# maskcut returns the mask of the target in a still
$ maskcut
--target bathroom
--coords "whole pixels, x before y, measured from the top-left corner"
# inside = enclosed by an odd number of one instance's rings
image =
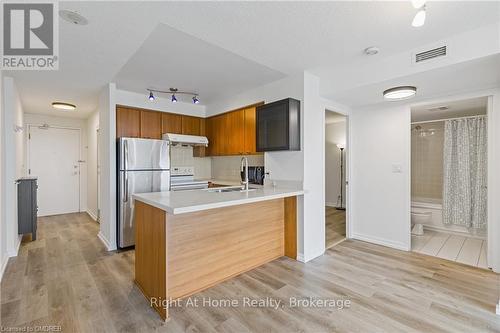
[[[482,268],[488,268],[487,259],[488,248],[487,237],[487,185],[488,97],[470,99],[430,105],[424,105],[412,108],[411,119],[411,243],[412,251]]]

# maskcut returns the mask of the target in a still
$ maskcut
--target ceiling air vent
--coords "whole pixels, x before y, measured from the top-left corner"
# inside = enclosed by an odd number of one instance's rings
[[[448,55],[447,54],[447,48],[446,46],[442,46],[437,48],[422,52],[416,54],[415,57],[415,62],[418,63],[432,59],[444,56]]]

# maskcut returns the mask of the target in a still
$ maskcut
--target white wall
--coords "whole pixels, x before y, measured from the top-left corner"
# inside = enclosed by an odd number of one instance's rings
[[[334,123],[326,124],[325,129],[325,195],[326,205],[334,207],[341,203],[338,199],[341,191],[340,188],[340,159],[341,155],[340,150],[337,146],[337,144],[346,144],[347,140],[346,135],[346,121],[344,120]],[[342,206],[345,207],[346,197],[345,182],[342,182],[343,199]],[[344,180],[346,174],[345,172],[346,166],[344,157]]]
[[[80,135],[80,159],[86,162],[80,163],[80,211],[85,212],[87,209],[87,133],[87,124],[86,120],[76,118],[53,116],[42,114],[37,114],[25,113],[24,118],[25,128],[23,137],[24,143],[25,161],[29,161],[27,154],[28,154],[28,126],[33,125],[40,126],[38,125],[48,124],[49,126],[79,129]],[[24,172],[25,176],[27,173],[28,165],[26,165]]]
[[[98,164],[97,153],[98,155],[97,142],[98,138],[97,131],[99,128],[99,116],[98,112],[93,112],[87,120],[87,164],[87,211],[94,220],[97,220],[98,216],[98,195],[97,180]]]
[[[23,111],[21,102],[13,79],[9,77],[4,77],[3,86],[3,107],[2,122],[3,126],[2,167],[3,172],[2,183],[4,187],[2,206],[4,208],[2,212],[2,217],[5,228],[6,237],[6,249],[8,256],[17,256],[21,238],[18,234],[17,221],[17,193],[15,181],[18,178],[23,176],[24,164],[23,139],[23,131],[15,131],[15,127],[23,127]]]
[[[3,199],[4,195],[3,170],[3,162],[4,158],[3,151],[4,150],[3,143],[4,141],[3,136],[5,131],[3,127],[4,101],[3,94],[4,96],[3,83],[3,74],[0,70],[0,280],[1,282],[8,260],[7,248],[6,241],[6,228],[4,216]]]
[[[98,235],[109,251],[117,249],[116,240],[116,137],[116,116],[115,107],[116,109],[115,98],[116,88],[114,83],[109,83],[102,91],[100,95],[98,104],[99,124],[100,128],[99,143],[100,150],[99,153],[101,184],[99,190],[99,205],[101,209],[100,220],[100,230]]]
[[[351,159],[351,169],[350,186],[351,196],[352,238],[363,240],[404,250],[410,250],[410,117],[410,106],[393,106],[389,104],[385,107],[357,110],[350,115],[351,129],[351,143],[350,147]],[[392,167],[401,167],[401,173],[395,173]]]

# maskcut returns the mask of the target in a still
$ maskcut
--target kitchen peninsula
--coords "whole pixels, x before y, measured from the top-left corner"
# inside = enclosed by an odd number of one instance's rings
[[[153,300],[152,306],[165,321],[168,317],[168,309],[162,300],[173,300],[186,297],[282,256],[286,256],[296,259],[297,251],[297,204],[296,197],[304,193],[300,190],[274,188],[270,187],[241,191],[235,188],[227,188],[187,191],[134,194],[135,206],[135,282],[148,299]]]

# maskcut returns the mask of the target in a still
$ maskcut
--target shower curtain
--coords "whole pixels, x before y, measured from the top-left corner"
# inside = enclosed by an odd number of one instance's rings
[[[443,223],[448,224],[461,225],[466,227],[479,228],[486,228],[487,214],[486,207],[487,195],[487,172],[487,121],[485,117],[474,117],[461,119],[445,120],[444,147],[443,172]]]

